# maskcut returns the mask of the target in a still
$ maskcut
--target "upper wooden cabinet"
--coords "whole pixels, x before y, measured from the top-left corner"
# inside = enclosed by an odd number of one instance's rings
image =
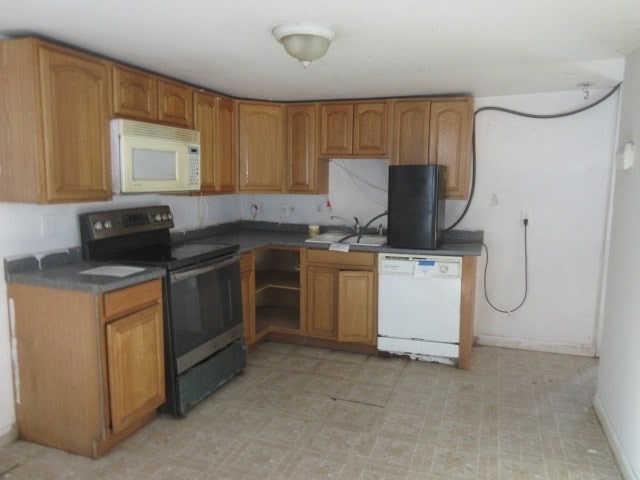
[[[446,197],[453,199],[468,198],[472,123],[473,117],[471,97],[451,98],[426,99],[398,101],[394,105],[393,164],[399,165],[420,164],[437,164],[446,166]]]
[[[165,80],[158,80],[158,107],[159,105],[158,119],[160,122],[188,128],[193,127],[193,102],[192,104],[193,89],[187,85]]]
[[[387,146],[388,131],[387,127],[388,105],[387,101],[379,102],[333,103],[320,103],[320,135],[321,143],[320,154],[327,156],[364,156],[377,157],[386,156],[388,152]]]
[[[317,137],[316,132],[317,128],[317,110],[315,104],[293,104],[286,107],[287,118],[286,153],[286,190],[295,193],[319,193],[327,191],[328,173],[328,162],[317,157]]]
[[[351,155],[353,150],[353,104],[321,104],[320,108],[321,114],[321,154],[326,155]]]
[[[454,199],[464,199],[468,197],[469,191],[469,177],[472,127],[473,116],[471,98],[466,99],[438,100],[431,102],[430,115],[429,154],[429,162],[435,164],[446,166],[446,197]]]
[[[397,101],[394,106],[393,163],[399,165],[424,164],[428,164],[429,156],[429,114],[430,102],[426,100],[419,101]]]
[[[274,192],[283,192],[284,135],[284,106],[280,104],[275,104],[263,102],[240,102],[239,107],[239,191]]]
[[[0,200],[30,203],[52,203],[108,200],[111,196],[110,179],[109,118],[109,77],[107,63],[102,59],[32,38],[2,41],[0,47],[0,77],[3,85],[0,101],[4,114],[0,116],[0,142],[3,146],[3,154],[0,160]]]
[[[125,116],[143,120],[157,120],[158,114],[158,99],[157,82],[156,78],[145,72],[119,65],[112,64],[113,106],[113,114],[118,117]]]
[[[112,85],[113,115],[119,117],[127,117],[140,120],[158,121],[167,124],[188,128],[193,128],[193,90],[190,86],[156,76],[140,70],[112,63]]]
[[[200,131],[201,161],[201,193],[212,194],[226,194],[235,192],[235,136],[234,122],[236,117],[235,112],[235,104],[233,100],[207,92],[197,91],[194,94],[194,128]]]
[[[354,155],[386,156],[388,152],[387,146],[388,142],[388,130],[387,126],[388,122],[387,118],[388,114],[388,103],[387,101],[372,103],[356,103],[354,106],[353,151]]]

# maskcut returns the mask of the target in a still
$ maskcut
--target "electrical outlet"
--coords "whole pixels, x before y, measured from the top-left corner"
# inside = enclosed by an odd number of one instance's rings
[[[520,219],[523,221],[525,220],[529,220],[530,218],[529,213],[526,211],[521,211],[521,215]]]
[[[288,218],[290,214],[291,210],[291,207],[286,203],[281,203],[280,206],[280,219],[284,220]]]

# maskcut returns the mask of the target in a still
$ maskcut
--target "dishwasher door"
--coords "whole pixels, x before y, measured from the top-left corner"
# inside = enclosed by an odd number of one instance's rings
[[[462,262],[460,257],[451,257],[387,254],[379,254],[378,261],[379,280],[378,287],[378,350],[406,354],[416,358],[453,363],[459,352],[459,330]]]

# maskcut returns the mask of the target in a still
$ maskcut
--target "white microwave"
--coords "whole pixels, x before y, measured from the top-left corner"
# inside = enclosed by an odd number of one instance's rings
[[[182,192],[199,190],[201,185],[200,174],[200,135],[199,131],[124,119],[113,119],[110,123],[111,134],[112,170],[112,189],[114,193]]]

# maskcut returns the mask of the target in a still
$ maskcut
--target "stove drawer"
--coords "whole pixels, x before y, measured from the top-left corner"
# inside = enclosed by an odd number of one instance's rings
[[[162,284],[160,279],[155,280],[143,283],[104,294],[103,300],[104,316],[108,321],[122,316],[133,311],[139,310],[143,306],[161,302],[162,296]]]

